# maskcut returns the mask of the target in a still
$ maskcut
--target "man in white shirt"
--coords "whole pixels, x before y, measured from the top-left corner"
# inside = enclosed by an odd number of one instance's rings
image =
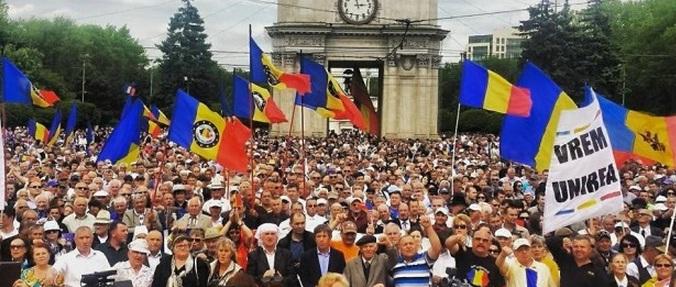
[[[536,281],[536,286],[548,287],[552,287],[556,286],[554,282],[548,267],[542,263],[535,261],[532,256],[530,250],[530,243],[528,239],[524,238],[519,238],[513,242],[513,248],[506,246],[502,246],[502,251],[496,260],[496,264],[505,278],[507,287],[514,287],[529,286],[527,282],[534,280]],[[506,257],[513,253],[515,259],[511,262],[505,261]]]
[[[109,270],[110,266],[106,257],[102,252],[95,250],[91,248],[93,240],[93,234],[90,228],[86,226],[80,226],[75,231],[75,242],[76,248],[66,254],[59,257],[54,266],[54,268],[59,276],[57,276],[57,283],[61,277],[66,287],[79,287],[81,278],[83,274],[89,274]]]
[[[83,197],[78,197],[74,200],[73,209],[73,213],[65,217],[62,222],[68,228],[70,232],[76,231],[79,227],[84,226],[89,227],[90,231],[93,226],[96,220],[95,216],[87,212],[87,206],[88,200]]]
[[[148,248],[150,253],[147,255],[149,266],[154,272],[156,267],[159,263],[163,255],[161,250],[163,245],[163,238],[161,233],[157,230],[153,230],[147,233],[149,234],[145,237],[148,244]]]
[[[221,212],[226,212],[231,209],[229,201],[224,198],[225,188],[221,183],[217,183],[213,182],[207,186],[211,193],[211,198],[204,203],[203,208],[203,212],[210,213],[209,207],[216,206],[216,205],[221,207]]]
[[[145,239],[137,239],[128,244],[128,256],[129,260],[117,263],[113,267],[117,272],[115,281],[131,281],[133,287],[150,287],[153,279],[153,269],[143,264],[147,256],[150,252],[148,249],[148,244]]]

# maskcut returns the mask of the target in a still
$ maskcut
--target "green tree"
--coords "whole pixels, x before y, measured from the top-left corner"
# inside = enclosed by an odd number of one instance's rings
[[[157,103],[162,108],[168,108],[173,101],[175,93],[178,88],[183,89],[202,101],[213,103],[218,102],[218,89],[219,77],[226,77],[212,58],[212,54],[209,50],[211,46],[206,40],[207,36],[204,30],[204,23],[198,12],[197,8],[192,5],[190,0],[183,0],[185,4],[171,17],[168,27],[168,36],[158,47],[163,53],[159,68],[161,76],[160,91],[157,97]]]
[[[631,109],[643,111],[660,115],[676,115],[676,1],[668,0],[624,1],[614,0],[605,2],[603,6],[609,16],[611,41],[619,47],[626,75],[622,78],[626,79],[626,106]],[[622,101],[618,96],[616,102],[621,103]]]

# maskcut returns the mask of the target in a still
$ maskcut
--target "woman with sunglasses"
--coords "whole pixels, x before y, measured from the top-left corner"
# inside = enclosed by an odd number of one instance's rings
[[[191,243],[187,236],[179,235],[172,241],[172,255],[162,258],[155,270],[152,287],[200,287],[207,286],[207,283],[210,271],[209,265],[205,261],[195,258],[190,253]]]
[[[625,254],[627,258],[628,262],[632,262],[636,258],[642,253],[642,249],[640,245],[639,240],[634,236],[630,234],[626,234],[620,241],[618,252]]]
[[[610,266],[611,287],[620,287],[618,286],[627,287],[639,287],[640,285],[639,280],[631,276],[626,273],[628,261],[626,256],[622,253],[618,253],[613,255],[610,262]]]
[[[465,247],[472,247],[471,236],[472,238],[471,229],[471,220],[467,215],[463,214],[459,214],[453,218],[453,224],[452,229],[454,235],[464,235],[466,239],[464,243]]]
[[[652,278],[642,285],[642,287],[666,287],[670,286],[672,274],[674,270],[672,257],[666,254],[660,254],[655,257],[653,265],[655,269],[656,276]]]
[[[32,246],[29,261],[32,267],[25,269],[21,272],[20,279],[14,282],[13,287],[30,287],[53,286],[56,278],[56,273],[52,266],[48,263],[51,257],[49,249],[45,244],[36,244]]]
[[[60,256],[70,251],[65,246],[65,241],[61,240],[61,231],[57,221],[52,221],[45,222],[44,227],[46,247],[48,248],[52,257],[49,261],[54,262]]]

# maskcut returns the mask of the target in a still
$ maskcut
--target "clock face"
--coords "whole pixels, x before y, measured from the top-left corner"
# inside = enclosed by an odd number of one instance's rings
[[[377,4],[377,0],[338,0],[339,15],[347,22],[351,24],[365,24],[371,21],[374,17],[378,8]]]

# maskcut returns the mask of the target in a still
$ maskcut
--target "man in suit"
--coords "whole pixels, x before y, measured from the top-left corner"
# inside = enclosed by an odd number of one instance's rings
[[[202,205],[201,200],[197,197],[192,197],[188,202],[187,209],[187,213],[180,219],[176,221],[175,226],[181,229],[190,229],[199,228],[205,230],[211,226],[211,218],[208,216],[201,213]]]
[[[653,219],[653,215],[652,212],[646,209],[640,209],[638,212],[638,217],[637,219],[638,225],[631,227],[632,231],[639,234],[645,238],[651,236],[664,237],[664,233],[661,229],[654,226],[651,223]]]
[[[411,231],[418,230],[422,233],[422,229],[417,221],[410,218],[410,214],[409,207],[406,203],[401,203],[399,207],[399,218],[392,219],[392,222],[398,225],[402,230],[406,232],[406,234],[410,234]]]
[[[367,287],[376,286],[385,286],[386,282],[386,274],[388,274],[389,267],[387,266],[388,258],[387,254],[376,254],[378,247],[375,236],[370,235],[366,235],[356,242],[360,249],[360,256],[349,261],[346,265],[344,272],[344,274],[348,281],[350,286],[363,286]]]
[[[338,273],[342,273],[345,268],[345,260],[343,254],[338,250],[331,248],[331,238],[332,230],[327,224],[320,224],[314,230],[314,236],[317,248],[311,249],[305,252],[301,258],[300,264],[299,273],[303,286],[316,286],[321,276],[329,272]]]
[[[147,198],[143,195],[139,194],[133,196],[132,201],[132,209],[126,211],[123,215],[122,222],[126,224],[130,230],[134,230],[135,226],[146,225],[147,223],[149,229],[157,229],[161,228],[160,221],[156,218],[158,217],[149,215],[154,212],[151,208],[146,208],[146,204]],[[130,235],[130,240],[133,235],[133,231]]]
[[[255,236],[259,243],[258,247],[248,255],[248,262],[246,272],[254,278],[259,286],[264,286],[263,281],[270,282],[277,284],[281,283],[285,286],[296,286],[297,282],[296,275],[293,270],[293,264],[291,252],[286,249],[277,247],[277,243],[279,230],[278,226],[270,223],[259,225]]]

